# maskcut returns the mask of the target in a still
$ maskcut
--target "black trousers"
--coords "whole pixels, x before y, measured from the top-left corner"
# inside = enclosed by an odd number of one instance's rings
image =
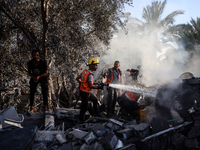
[[[108,89],[108,93],[107,108],[107,114],[114,114],[115,107],[118,96],[119,90],[114,88],[109,87]]]
[[[92,101],[93,103],[94,114],[98,115],[98,110],[97,106],[98,102],[97,101],[97,97],[91,93],[87,93],[87,92],[80,91],[80,95],[82,103],[81,104],[79,119],[82,120],[84,120],[84,116],[87,110],[88,106],[88,101]]]
[[[34,97],[36,90],[38,84],[39,84],[40,82],[43,96],[43,105],[48,105],[48,84],[47,79],[43,78],[40,78],[38,82],[34,82],[32,78],[30,81],[30,106],[33,106],[34,101]]]

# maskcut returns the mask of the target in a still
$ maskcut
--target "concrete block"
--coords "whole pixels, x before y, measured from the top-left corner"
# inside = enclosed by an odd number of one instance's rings
[[[124,145],[122,141],[120,140],[118,140],[117,145],[116,143],[115,149],[118,149],[124,147]]]
[[[124,124],[124,123],[114,119],[108,119],[115,124],[119,125],[121,128]]]
[[[93,146],[92,150],[104,150],[104,148],[99,142],[95,142],[95,144]]]
[[[97,138],[93,132],[92,131],[90,132],[85,136],[82,138],[87,144],[90,144],[91,143]]]
[[[55,127],[54,118],[54,116],[52,115],[45,115],[45,127],[49,126],[50,127]]]
[[[121,129],[121,126],[112,122],[107,122],[105,126],[113,131],[117,131]]]
[[[133,131],[134,131],[135,136],[142,139],[142,138],[146,138],[145,137],[150,135],[150,126],[146,123],[141,123],[139,124],[126,126],[127,128],[134,129]]]
[[[66,142],[67,142],[65,135],[62,133],[57,133],[56,136],[57,142],[58,140],[60,144],[62,144]]]
[[[98,123],[96,124],[94,124],[94,125],[91,129],[95,134],[96,135],[99,137],[100,137],[104,136],[107,132],[106,128],[102,125]]]
[[[80,150],[90,150],[91,148],[89,147],[91,146],[85,143],[81,145]]]
[[[114,148],[116,145],[118,141],[118,139],[116,135],[110,133],[108,134],[103,138],[100,140],[100,142],[103,146],[105,149],[114,149]]]
[[[117,136],[125,140],[126,140],[134,136],[134,134],[133,129],[126,128],[121,130],[120,130],[116,132]]]
[[[81,139],[89,133],[78,129],[75,129],[72,131],[68,133],[73,135],[73,139]]]
[[[35,142],[36,141],[41,142],[49,142],[53,141],[56,137],[57,134],[62,134],[62,132],[60,131],[43,131],[39,130],[36,134]]]

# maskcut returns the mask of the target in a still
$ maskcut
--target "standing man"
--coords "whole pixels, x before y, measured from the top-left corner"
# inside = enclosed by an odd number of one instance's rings
[[[45,114],[48,113],[48,84],[47,79],[48,71],[46,62],[40,59],[40,54],[39,50],[33,50],[32,53],[32,61],[31,59],[28,63],[28,73],[30,76],[31,77],[30,82],[30,113],[33,113],[33,109],[34,97],[38,83],[42,84],[41,85],[43,97],[43,101],[44,109]]]
[[[98,105],[97,97],[91,93],[93,89],[103,89],[103,87],[101,86],[95,86],[100,84],[96,83],[94,83],[94,78],[93,71],[96,71],[98,67],[99,61],[100,60],[96,57],[93,57],[89,59],[88,63],[89,69],[85,69],[76,79],[80,84],[80,92],[81,102],[82,100],[81,106],[79,118],[80,121],[84,121],[84,116],[87,110],[88,105],[88,101],[92,101],[93,103],[93,107],[95,115],[100,115],[98,113],[97,103]]]
[[[106,74],[107,78],[107,84],[111,84],[110,83],[114,84],[118,84],[122,82],[121,79],[122,73],[119,67],[120,67],[120,63],[119,61],[115,61],[114,63],[114,67],[109,69],[108,70]],[[119,94],[119,90],[114,88],[109,87],[108,89],[108,93],[107,108],[107,115],[113,115],[115,110],[116,101]]]

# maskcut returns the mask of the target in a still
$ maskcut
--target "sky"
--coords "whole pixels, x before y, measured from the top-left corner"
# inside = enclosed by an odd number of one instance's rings
[[[181,10],[184,11],[184,14],[179,15],[175,17],[175,23],[173,24],[185,24],[190,22],[191,18],[195,19],[198,17],[200,17],[199,11],[200,7],[200,0],[167,0],[167,3],[163,13],[163,18],[165,17],[172,12],[177,10]],[[126,12],[130,12],[132,17],[135,17],[139,19],[142,19],[142,14],[143,8],[147,6],[147,5],[151,5],[151,4],[153,0],[133,0],[133,6],[135,7],[126,6],[125,11]],[[165,0],[157,0],[162,2]]]

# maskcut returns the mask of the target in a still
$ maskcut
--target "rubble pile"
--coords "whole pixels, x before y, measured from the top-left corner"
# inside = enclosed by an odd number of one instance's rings
[[[102,117],[90,117],[83,123],[78,122],[79,109],[75,109],[57,108],[55,113],[47,115],[36,114],[31,116],[23,116],[23,123],[20,118],[18,121],[13,121],[16,117],[16,110],[15,112],[12,107],[1,113],[0,117],[4,116],[4,120],[0,122],[8,121],[2,128],[0,132],[1,146],[9,150],[9,146],[4,144],[12,143],[11,139],[16,142],[18,149],[27,149],[28,145],[30,150],[35,150],[41,149],[44,150],[63,150],[67,149],[72,150],[149,150],[171,149],[194,148],[198,148],[198,136],[200,135],[198,131],[199,127],[199,121],[193,122],[185,122],[178,124],[173,120],[169,121],[159,118],[153,118],[151,124],[144,122],[138,122],[135,120],[128,120],[119,115],[114,116],[110,118]],[[12,138],[5,139],[5,137],[8,132],[7,136],[14,135]],[[14,133],[20,133],[20,138]],[[29,141],[31,143],[26,143],[21,140]],[[9,144],[11,149],[14,147]],[[6,119],[5,117],[11,117]],[[29,140],[27,138],[29,134]],[[17,143],[16,140],[20,140]],[[17,144],[21,143],[21,145]]]
[[[188,132],[188,129],[192,122],[185,122],[179,125],[174,122],[166,122],[166,120],[159,118],[153,118],[152,122],[150,125],[145,122],[138,122],[134,119],[129,121],[125,120],[120,116],[115,116],[111,118],[96,117],[92,117],[87,120],[83,123],[78,123],[76,119],[79,113],[77,110],[69,109],[63,109],[57,108],[55,115],[55,124],[51,123],[52,119],[53,118],[46,116],[46,126],[43,130],[41,129],[36,133],[36,137],[32,147],[33,150],[40,149],[65,150],[63,149],[78,150],[116,150],[149,150],[147,149],[157,150],[175,147],[181,147],[180,143],[175,143],[176,139],[179,139],[184,136],[183,131]],[[74,118],[68,115],[73,112]]]
[[[190,79],[189,85],[187,81],[182,83],[175,82],[159,87],[154,101],[149,105],[145,105],[144,109],[142,108],[140,112],[144,112],[144,120],[141,119],[141,113],[139,118],[128,115],[126,110],[123,112],[122,106],[119,110],[116,106],[117,113],[108,117],[107,115],[101,115],[97,117],[92,117],[92,111],[89,116],[89,112],[85,114],[86,121],[80,123],[79,118],[80,109],[64,108],[58,108],[53,112],[47,115],[37,114],[33,114],[30,116],[19,114],[16,111],[13,107],[0,111],[0,120],[2,127],[0,130],[0,147],[6,147],[7,150],[12,149],[27,149],[36,150],[40,149],[45,150],[121,150],[183,150],[200,149],[200,97],[199,93],[200,87],[200,82],[198,78],[198,83],[196,86],[196,79]]]
[[[116,149],[131,149],[133,150],[138,148],[136,147],[140,147],[140,149],[146,149],[144,143],[140,140],[150,135],[150,126],[146,123],[142,123],[138,124],[134,121],[130,122],[124,120],[109,118],[93,117],[88,119],[85,123],[78,123],[71,127],[65,130],[65,125],[63,124],[60,126],[54,126],[51,122],[51,127],[47,127],[43,130],[40,130],[36,133],[36,137],[32,149],[53,149],[57,150],[64,149],[75,149],[79,150],[89,149],[93,150]],[[65,117],[62,111],[66,111],[68,109],[62,110],[60,109],[56,116],[57,119],[68,117],[67,113]],[[71,111],[75,112],[74,110]]]

